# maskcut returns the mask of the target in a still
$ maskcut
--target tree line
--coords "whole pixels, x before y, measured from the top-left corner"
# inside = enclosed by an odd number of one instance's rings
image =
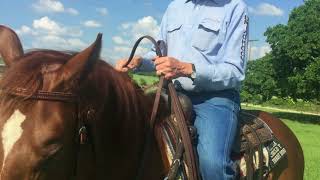
[[[307,0],[305,4],[293,10],[290,14],[288,22],[286,25],[280,24],[273,27],[269,27],[264,34],[267,38],[267,42],[271,45],[271,52],[264,57],[257,60],[248,62],[246,78],[243,84],[241,96],[243,101],[256,101],[258,100],[262,102],[270,100],[274,96],[282,98],[290,98],[296,101],[300,99],[308,101],[320,101],[320,15],[320,0]]]

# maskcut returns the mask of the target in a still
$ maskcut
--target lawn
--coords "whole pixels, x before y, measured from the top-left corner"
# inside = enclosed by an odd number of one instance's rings
[[[320,175],[320,170],[319,172],[320,166],[319,164],[320,160],[320,120],[320,116],[313,115],[309,115],[300,113],[285,112],[281,111],[266,109],[262,107],[248,107],[244,106],[243,109],[255,109],[267,111],[278,117],[284,121],[295,134],[302,146],[304,152],[305,162],[305,169],[304,180],[314,180],[319,179]]]
[[[141,86],[143,86],[153,84],[159,81],[159,78],[155,76],[148,76],[141,74],[133,74],[133,77],[132,77],[135,82]]]

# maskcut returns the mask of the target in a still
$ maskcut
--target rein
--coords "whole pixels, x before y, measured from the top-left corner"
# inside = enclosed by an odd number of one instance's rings
[[[150,147],[152,143],[156,121],[160,100],[162,88],[166,87],[169,91],[169,95],[171,98],[174,113],[176,116],[181,135],[182,143],[181,148],[184,148],[180,152],[184,151],[186,164],[190,167],[188,172],[190,180],[199,180],[199,174],[197,171],[197,163],[195,159],[193,147],[191,140],[191,137],[189,133],[189,129],[186,123],[186,119],[184,114],[174,86],[171,80],[165,80],[164,76],[161,76],[158,86],[150,120],[150,125],[148,129],[147,134],[145,137],[144,146],[141,157],[140,165],[137,173],[136,180],[144,179],[143,178],[144,163],[150,150]],[[157,41],[150,36],[143,36],[136,41],[132,50],[129,58],[127,62],[124,66],[125,67],[129,65],[133,58],[136,50],[138,46],[143,39],[148,39],[153,43],[156,53],[156,55],[160,57],[167,56],[167,47],[164,41]],[[174,163],[170,168],[169,173],[165,179],[174,180],[176,177],[176,164]]]
[[[154,132],[156,117],[158,111],[161,93],[161,90],[163,86],[165,80],[163,76],[161,76],[160,79],[157,90],[155,100],[153,106],[151,117],[150,121],[149,128],[147,128],[147,134],[145,137],[142,153],[141,151],[140,155],[141,159],[138,168],[137,173],[135,179],[139,180],[143,179],[143,175],[145,164],[144,164],[147,158],[147,156],[150,152],[151,150],[151,146],[154,134]],[[166,50],[165,43],[162,41],[157,41],[153,38],[150,36],[141,36],[136,42],[133,47],[129,58],[127,62],[124,66],[125,68],[129,65],[133,58],[135,54],[136,50],[143,39],[147,39],[151,41],[153,44],[156,51],[156,55],[160,57],[164,56],[163,55],[161,51],[160,46],[162,46],[164,50],[165,56],[166,54]]]

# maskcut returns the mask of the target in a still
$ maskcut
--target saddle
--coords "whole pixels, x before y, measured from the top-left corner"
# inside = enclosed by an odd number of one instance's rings
[[[268,174],[287,153],[279,141],[275,137],[272,131],[265,122],[251,111],[242,110],[239,114],[239,124],[240,126],[237,141],[233,148],[232,159],[237,162],[239,179],[262,179],[268,175]],[[160,150],[161,148],[162,159],[166,168],[169,173],[168,174],[167,179],[171,180],[176,179],[189,179],[190,166],[184,160],[184,152],[181,137],[181,131],[176,117],[174,113],[172,113],[164,120],[158,121],[155,127],[155,134]],[[177,93],[185,118],[193,145],[196,145],[197,141],[197,133],[196,128],[192,126],[193,122],[191,117],[192,111],[192,105],[190,99],[185,95],[181,93]],[[166,106],[172,109],[169,96],[164,92],[162,92],[161,96]],[[197,159],[196,153],[194,153],[195,159]]]

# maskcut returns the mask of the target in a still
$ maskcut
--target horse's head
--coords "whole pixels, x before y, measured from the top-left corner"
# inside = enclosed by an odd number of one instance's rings
[[[0,179],[68,179],[75,174],[75,168],[86,180],[88,174],[98,177],[107,177],[115,174],[125,177],[131,177],[136,170],[132,164],[137,164],[145,125],[144,119],[149,115],[150,103],[144,97],[142,92],[137,90],[126,75],[116,72],[113,68],[103,61],[99,60],[102,35],[100,34],[92,45],[78,53],[70,53],[47,50],[38,50],[24,54],[22,50],[20,40],[14,32],[4,26],[0,26],[0,51],[8,68],[2,78],[0,85],[0,161],[1,170]],[[86,145],[79,145],[78,136],[79,126],[84,125],[87,129],[88,141]],[[118,172],[125,167],[127,172],[122,174]],[[129,163],[123,164],[124,160]]]

